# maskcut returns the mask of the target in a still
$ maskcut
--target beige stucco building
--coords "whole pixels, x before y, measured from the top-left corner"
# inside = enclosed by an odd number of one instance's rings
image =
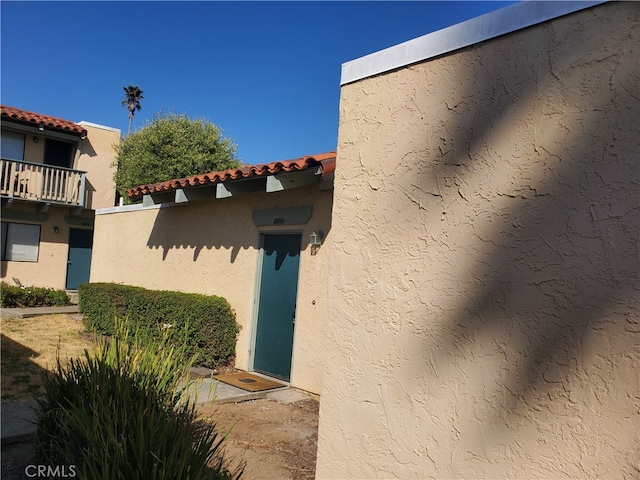
[[[324,368],[324,327],[328,313],[328,256],[331,240],[332,181],[335,164],[335,152],[212,173],[140,187],[128,192],[134,200],[143,198],[143,204],[97,210],[94,246],[96,252],[91,271],[91,282],[115,282],[162,290],[172,290],[222,296],[230,302],[241,328],[236,347],[235,367],[248,371],[259,371],[288,381],[293,387],[320,394]],[[312,234],[317,235],[319,245],[312,245]]]
[[[238,338],[236,367],[287,379],[292,386],[321,395],[317,475],[319,479],[426,478],[634,478],[640,471],[639,353],[640,337],[639,264],[640,198],[638,67],[639,4],[595,2],[522,2],[343,65],[338,152],[208,174],[138,187],[128,193],[143,204],[97,210],[91,280],[218,295],[228,299],[242,328]],[[276,327],[265,312],[276,312],[284,321]],[[265,338],[273,339],[277,349],[268,350]]]
[[[640,3],[523,2],[343,65],[338,149],[331,236],[325,367],[321,396],[317,479],[427,478],[637,478],[640,471],[640,431],[638,235],[640,231],[639,88]]]
[[[88,281],[91,260],[94,216],[95,209],[113,206],[115,197],[112,164],[115,158],[113,146],[120,138],[120,130],[86,122],[77,123],[8,106],[1,106],[2,154],[0,169],[0,196],[2,200],[2,244],[1,279],[11,284],[31,285],[74,290],[79,283]]]

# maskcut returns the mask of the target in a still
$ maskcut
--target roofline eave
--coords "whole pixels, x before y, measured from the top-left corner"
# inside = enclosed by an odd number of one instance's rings
[[[222,199],[249,193],[262,192],[271,193],[315,184],[319,183],[322,190],[333,189],[333,173],[335,169],[335,154],[331,157],[305,163],[304,168],[287,170],[283,169],[268,173],[256,174],[251,170],[245,172],[246,176],[221,180],[219,174],[226,172],[218,172],[137,187],[127,191],[127,195],[134,202],[142,200],[145,206],[157,205],[163,203],[169,203],[184,204],[190,201],[205,198],[213,198]],[[200,182],[205,178],[208,179],[206,183],[193,184],[194,180]],[[269,164],[259,165],[251,168],[270,166],[280,162]],[[306,159],[313,157],[302,157]]]

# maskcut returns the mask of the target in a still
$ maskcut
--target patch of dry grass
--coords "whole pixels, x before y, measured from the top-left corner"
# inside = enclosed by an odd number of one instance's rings
[[[83,328],[82,323],[71,315],[59,314],[57,315],[46,315],[28,318],[12,318],[2,319],[0,331],[1,335],[1,399],[3,403],[24,400],[43,393],[41,375],[42,371],[53,371],[58,355],[64,365],[68,358],[82,356],[85,349],[93,349],[93,343],[78,334]]]

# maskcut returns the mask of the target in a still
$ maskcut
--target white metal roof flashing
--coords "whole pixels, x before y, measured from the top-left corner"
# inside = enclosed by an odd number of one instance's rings
[[[135,204],[102,208],[95,210],[95,216],[104,215],[118,213],[124,213],[145,210],[150,210],[167,208],[181,206],[172,202],[157,204],[149,206],[145,206],[142,204]]]
[[[121,131],[120,129],[99,124],[89,122],[85,121],[81,121],[76,123],[78,124],[76,125],[84,126],[88,126],[100,129],[116,132],[120,133]]]
[[[419,62],[534,25],[604,3],[609,0],[583,1],[533,1],[529,0],[517,3],[463,22],[408,41],[342,64],[341,86],[349,83]]]

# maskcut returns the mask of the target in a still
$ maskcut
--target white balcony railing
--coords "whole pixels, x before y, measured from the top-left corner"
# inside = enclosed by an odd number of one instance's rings
[[[61,204],[73,206],[84,206],[85,190],[85,172],[66,168],[14,160],[0,159],[0,195],[4,197],[49,203]]]

